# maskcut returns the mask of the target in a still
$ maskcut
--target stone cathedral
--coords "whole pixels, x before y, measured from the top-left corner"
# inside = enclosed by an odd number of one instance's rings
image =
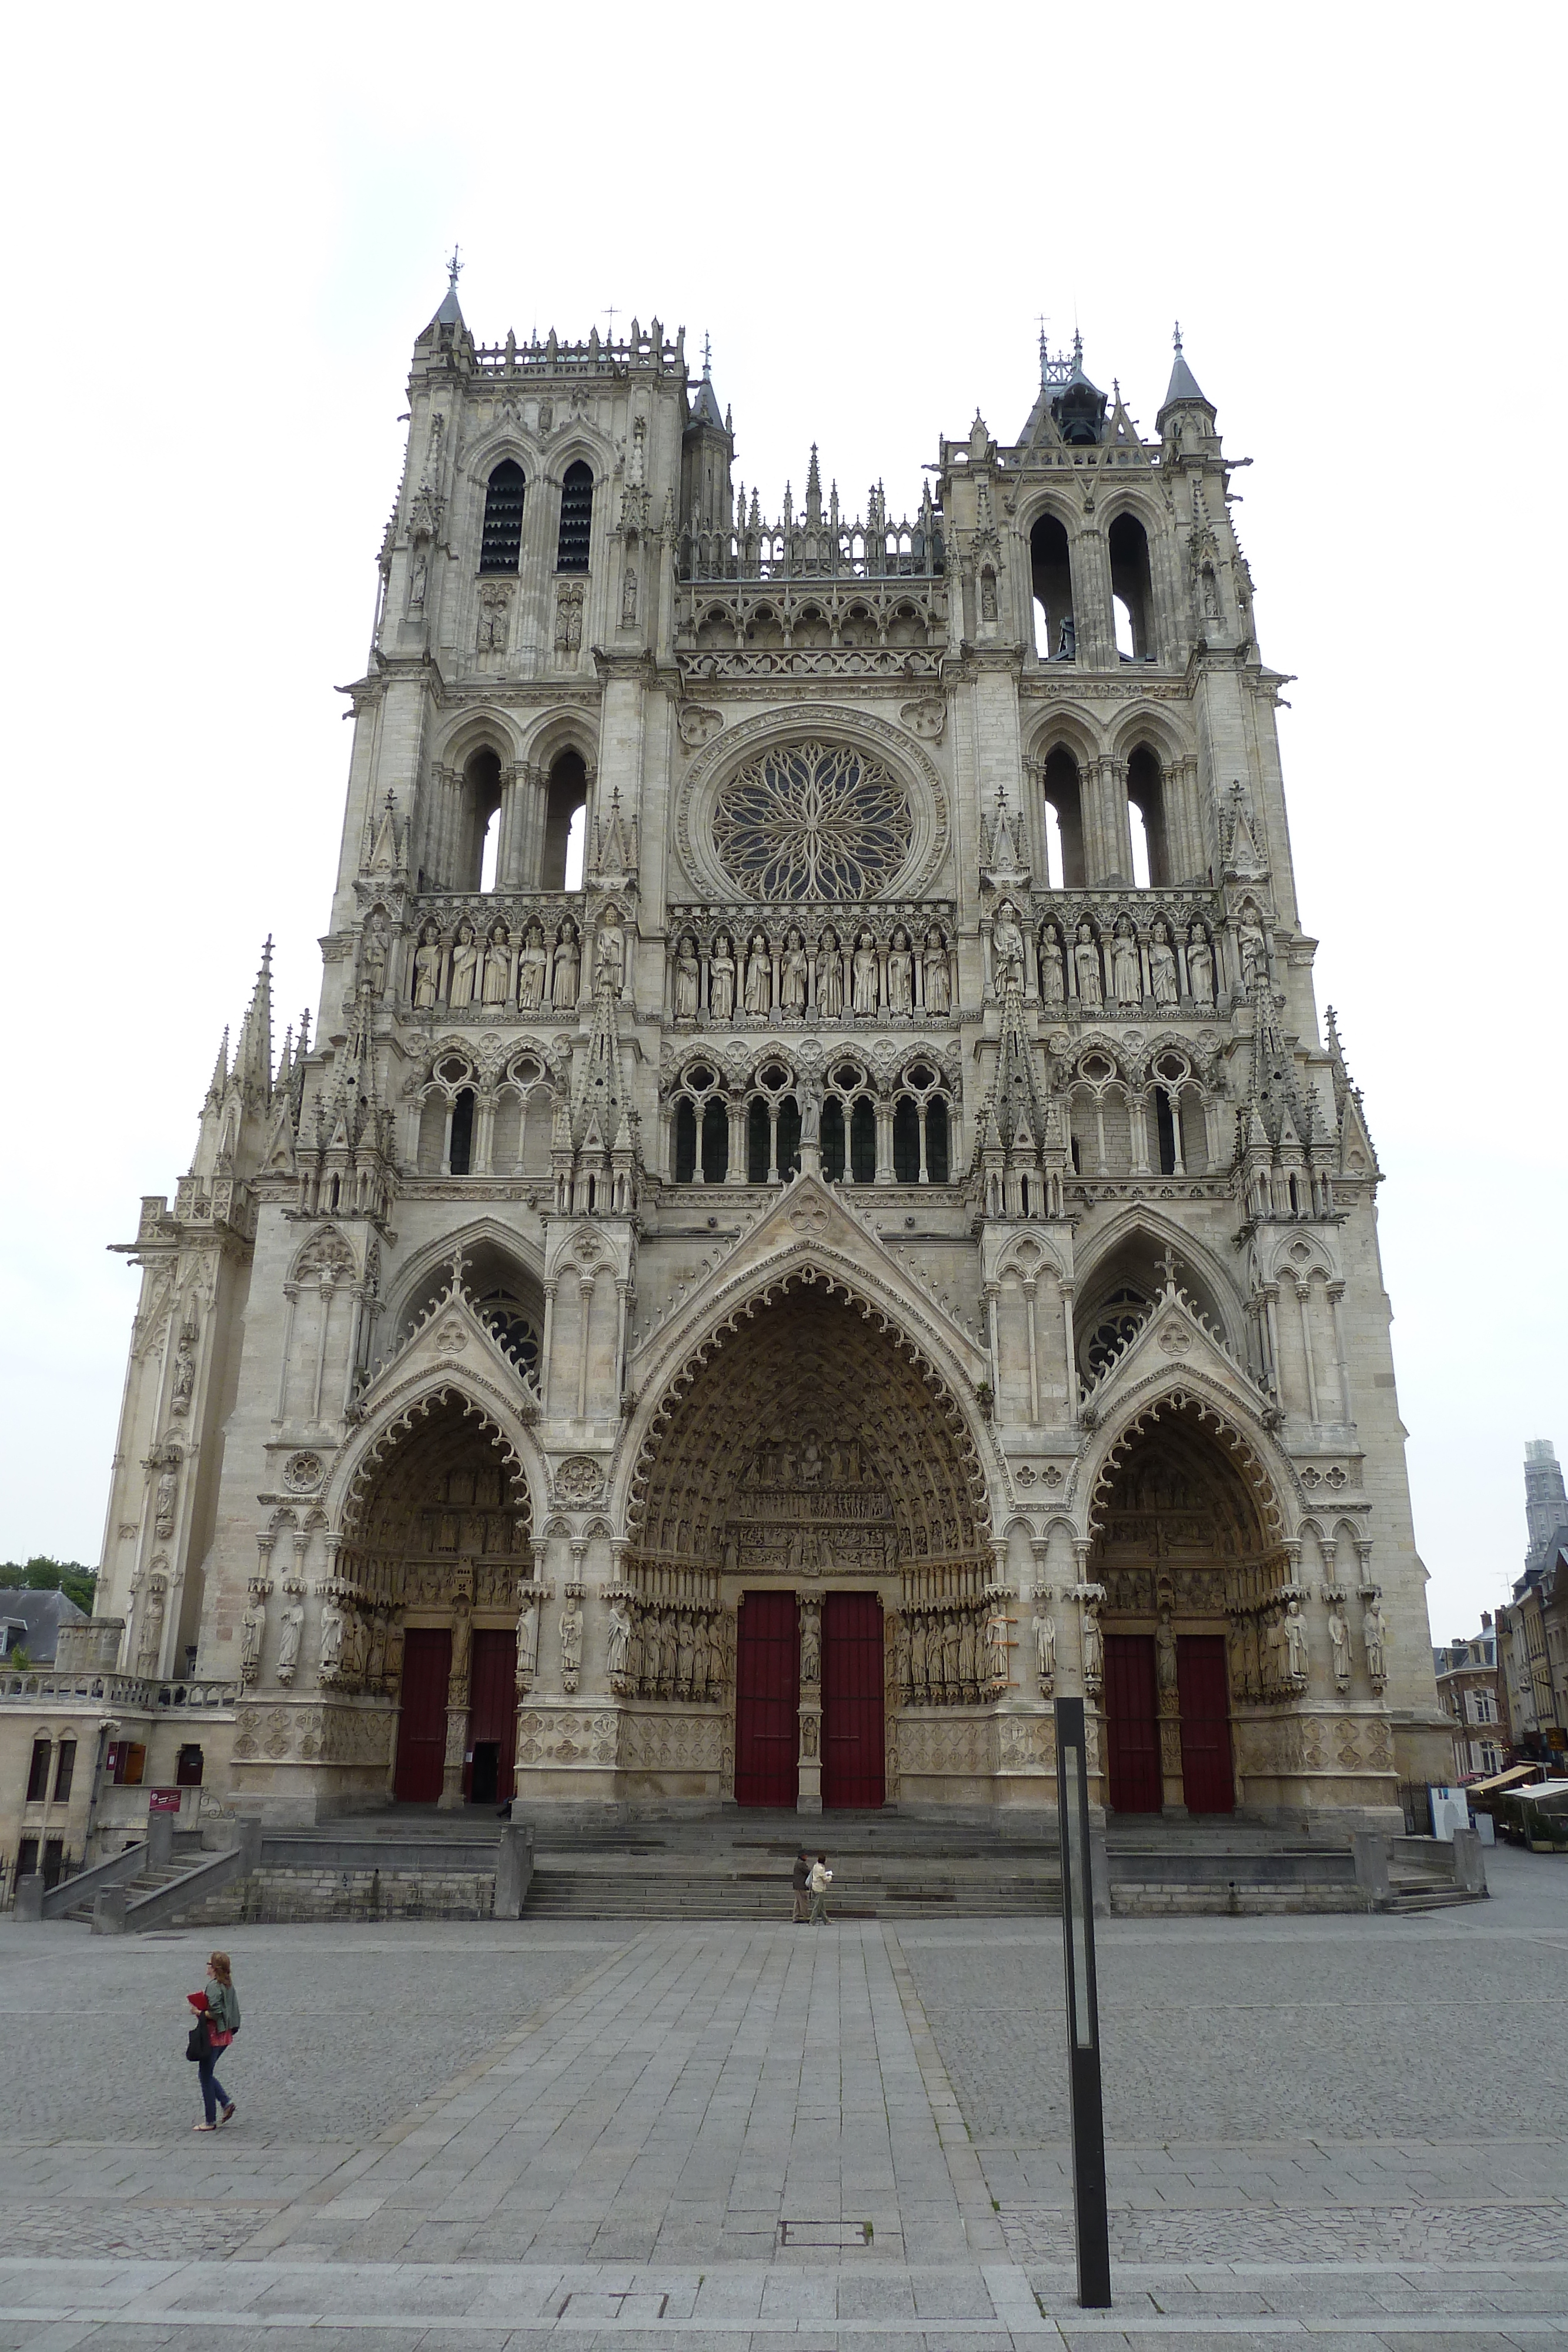
[[[1088,1696],[1100,1797],[1111,1811],[1391,1822],[1401,1785],[1446,1769],[1375,1237],[1376,1157],[1295,899],[1274,714],[1215,410],[1177,345],[1152,439],[1071,353],[1042,352],[1032,405],[1010,438],[980,417],[938,451],[904,520],[877,482],[853,517],[817,457],[771,515],[740,477],[732,415],[658,320],[619,340],[475,341],[454,285],[413,348],[406,463],[383,541],[317,1017],[275,1045],[268,971],[212,1075],[191,1170],[126,1246],[141,1275],[96,1620],[124,1733],[156,1742],[177,1716],[238,1808],[296,1823],[402,1801],[494,1807],[508,1799],[1054,1811],[1054,1696]]]

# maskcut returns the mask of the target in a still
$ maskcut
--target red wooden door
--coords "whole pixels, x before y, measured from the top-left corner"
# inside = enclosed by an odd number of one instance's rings
[[[883,1691],[883,1631],[881,1603],[875,1592],[828,1594],[822,1607],[821,1798],[824,1809],[880,1808],[884,1801]]]
[[[1235,1794],[1228,1706],[1228,1676],[1226,1644],[1222,1636],[1178,1636],[1177,1658],[1185,1802],[1190,1813],[1223,1813],[1234,1811]]]
[[[434,1802],[442,1795],[446,1732],[446,1708],[451,1654],[450,1629],[411,1629],[404,1637],[401,1707],[393,1795],[403,1801]]]
[[[468,1792],[470,1802],[496,1805],[514,1797],[517,1705],[515,1628],[479,1630],[473,1634],[471,1659],[471,1708],[467,1746],[472,1751]]]
[[[1107,1635],[1104,1642],[1105,1662],[1104,1681],[1110,1806],[1117,1812],[1158,1812],[1162,1810],[1163,1789],[1157,1716],[1154,1636]]]
[[[798,1798],[799,1703],[799,1642],[797,1603],[793,1592],[753,1592],[744,1595],[738,1614],[737,1673],[736,1799],[738,1805],[795,1807]]]

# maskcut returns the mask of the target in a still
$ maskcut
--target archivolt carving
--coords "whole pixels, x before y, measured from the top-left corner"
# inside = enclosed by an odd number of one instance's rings
[[[1285,1518],[1277,1496],[1274,1478],[1246,1430],[1207,1393],[1195,1386],[1171,1386],[1138,1408],[1103,1451],[1091,1487],[1087,1519],[1091,1535],[1103,1533],[1116,1471],[1138,1440],[1158,1421],[1186,1412],[1223,1448],[1241,1477],[1257,1515],[1260,1536],[1266,1549],[1279,1544],[1285,1537]]]
[[[474,1421],[497,1452],[519,1498],[527,1502],[531,1488],[526,1462],[500,1423],[463,1388],[449,1381],[435,1383],[395,1412],[356,1451],[344,1473],[338,1522],[345,1538],[352,1538],[361,1531],[366,1503],[375,1486],[377,1475],[394,1445],[429,1420],[435,1408],[454,1405],[460,1408],[464,1421]]]

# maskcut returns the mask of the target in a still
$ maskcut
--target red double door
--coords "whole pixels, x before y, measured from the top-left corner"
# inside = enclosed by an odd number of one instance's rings
[[[754,1592],[744,1595],[738,1619],[737,1673],[736,1798],[743,1805],[794,1808],[799,1799],[800,1675],[798,1601],[793,1592]],[[824,1809],[880,1807],[884,1800],[883,1622],[880,1601],[873,1592],[827,1594],[821,1618],[821,1794]]]
[[[1110,1805],[1116,1812],[1157,1812],[1162,1809],[1163,1789],[1154,1637],[1140,1635],[1108,1635],[1105,1640],[1104,1702]],[[1180,1636],[1176,1643],[1184,1800],[1189,1813],[1221,1813],[1234,1811],[1234,1781],[1229,1723],[1228,1667],[1224,1637]]]
[[[410,1629],[404,1639],[401,1706],[393,1790],[398,1801],[434,1803],[443,1793],[451,1661],[451,1632],[447,1629]],[[475,1803],[497,1804],[513,1795],[516,1734],[516,1635],[510,1628],[480,1630],[473,1635],[470,1656],[470,1710],[465,1748],[464,1794]]]

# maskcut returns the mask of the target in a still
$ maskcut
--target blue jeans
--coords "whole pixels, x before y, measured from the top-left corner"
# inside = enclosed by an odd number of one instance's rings
[[[198,2072],[204,2108],[205,2119],[209,2125],[216,2123],[219,2105],[225,2106],[231,2104],[227,2094],[215,2076],[215,2053],[210,2052],[198,2061]]]

